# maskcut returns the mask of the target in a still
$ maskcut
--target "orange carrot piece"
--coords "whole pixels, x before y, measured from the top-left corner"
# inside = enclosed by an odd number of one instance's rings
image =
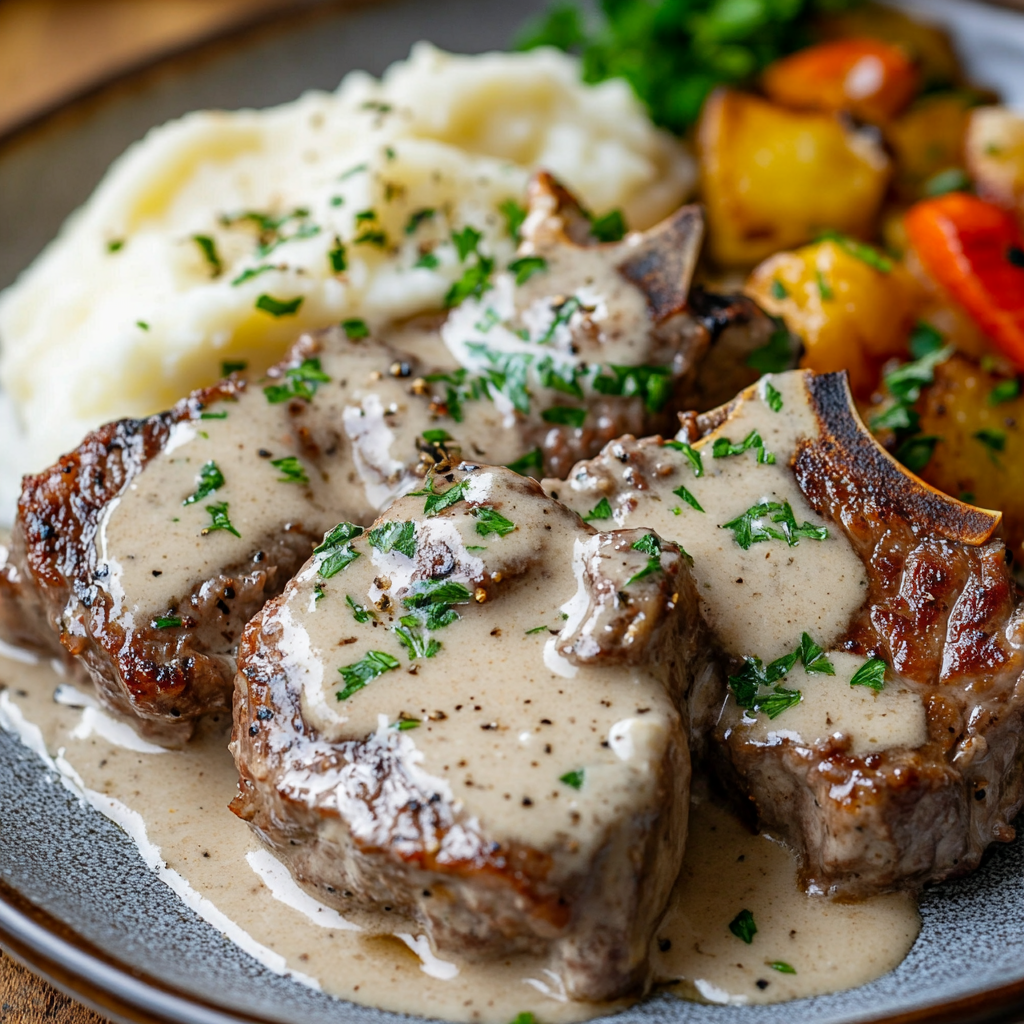
[[[903,110],[918,90],[920,77],[915,64],[901,48],[870,38],[850,38],[815,45],[774,62],[766,69],[762,81],[763,89],[772,100],[786,106],[835,112],[847,111],[872,123],[888,121]]]
[[[995,205],[968,194],[954,192],[918,203],[906,213],[905,224],[908,239],[926,272],[964,309],[992,341],[993,346],[1024,371],[1024,235],[1013,215]]]

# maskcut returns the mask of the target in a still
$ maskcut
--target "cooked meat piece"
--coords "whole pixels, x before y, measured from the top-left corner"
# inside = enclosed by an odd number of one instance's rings
[[[420,493],[399,499],[367,532],[345,523],[246,629],[240,650],[231,748],[242,778],[233,806],[318,899],[347,913],[369,908],[426,930],[438,955],[480,959],[531,953],[559,975],[572,999],[605,999],[646,988],[650,942],[681,864],[688,808],[687,692],[705,654],[695,589],[679,549],[644,529],[599,533],[543,493],[538,484],[505,469],[441,465]]]
[[[1012,820],[1022,805],[1024,618],[1002,543],[993,539],[1000,518],[929,489],[883,452],[858,420],[842,374],[768,376],[724,409],[686,418],[676,441],[622,439],[548,490],[581,512],[604,500],[618,527],[648,527],[691,553],[702,606],[724,658],[730,684],[711,672],[691,698],[696,741],[728,790],[748,795],[762,823],[799,851],[808,890],[853,896],[924,885],[973,870],[989,843],[1013,838]]]

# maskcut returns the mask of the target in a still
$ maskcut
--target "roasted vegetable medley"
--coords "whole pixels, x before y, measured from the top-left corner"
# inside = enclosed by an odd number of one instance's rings
[[[999,106],[999,98],[966,82],[950,40],[942,30],[875,4],[769,0],[602,0],[602,19],[591,24],[571,7],[556,7],[524,36],[524,45],[548,44],[579,51],[590,78],[625,76],[661,124],[691,138],[699,156],[701,197],[708,215],[709,235],[702,272],[709,281],[745,281],[744,291],[786,326],[800,346],[800,365],[822,372],[845,369],[865,420],[893,455],[935,487],[967,502],[1003,511],[1005,537],[1020,563],[1024,536],[1024,212],[1024,115]]]

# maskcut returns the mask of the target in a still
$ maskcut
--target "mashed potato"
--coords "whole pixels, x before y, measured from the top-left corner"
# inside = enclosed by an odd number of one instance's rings
[[[361,72],[348,75],[336,93],[309,93],[295,102],[265,111],[198,112],[154,130],[116,161],[97,190],[32,266],[0,298],[0,376],[27,433],[24,468],[39,468],[78,443],[86,430],[114,417],[151,414],[221,375],[223,363],[244,362],[257,371],[272,363],[301,330],[347,319],[375,322],[438,308],[465,269],[450,235],[470,225],[482,233],[479,249],[505,262],[514,249],[507,216],[522,204],[530,171],[543,167],[560,176],[596,214],[621,207],[631,227],[646,227],[678,206],[694,181],[692,159],[679,143],[654,128],[624,82],[582,85],[575,60],[554,51],[455,57],[422,43],[378,81]]]

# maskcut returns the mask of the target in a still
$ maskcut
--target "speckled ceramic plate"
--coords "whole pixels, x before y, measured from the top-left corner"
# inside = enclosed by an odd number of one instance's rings
[[[14,738],[0,731],[0,945],[57,985],[117,1020],[198,1024],[301,1022],[305,1024],[373,1024],[407,1019],[335,1000],[268,971],[185,906],[143,863],[129,839],[113,823],[80,804],[37,757]],[[522,18],[542,5],[538,0],[402,0],[348,9],[332,6],[271,24],[230,42],[209,46],[121,80],[0,142],[0,287],[10,283],[52,236],[66,215],[87,196],[112,158],[153,125],[197,107],[263,106],[283,102],[312,87],[332,88],[347,70],[359,67],[378,73],[422,37],[454,50],[475,51],[505,45]],[[983,867],[970,878],[927,891],[920,902],[924,928],[909,957],[893,972],[857,990],[772,1006],[705,1006],[660,995],[615,1018],[619,1024],[660,1021],[683,1024],[833,1024],[841,1022],[1024,1021],[1024,840],[992,850]],[[904,5],[952,26],[972,77],[997,89],[1013,104],[1024,107],[1024,16],[959,0],[906,0]]]

